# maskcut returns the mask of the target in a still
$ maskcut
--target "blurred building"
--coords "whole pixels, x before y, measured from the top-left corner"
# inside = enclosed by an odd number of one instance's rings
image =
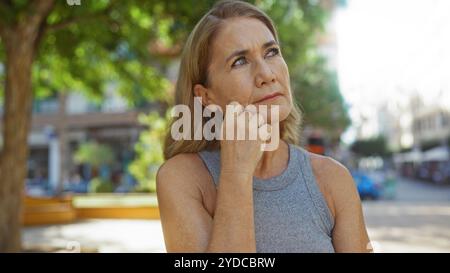
[[[450,108],[443,105],[438,101],[425,103],[422,96],[417,94],[405,99],[404,96],[397,98],[390,98],[377,107],[378,134],[385,136],[390,150],[397,151],[414,147],[422,148],[430,143],[434,143],[437,145],[445,145],[450,136]]]
[[[411,105],[407,103],[406,104],[396,100],[389,100],[378,106],[377,116],[379,135],[383,135],[386,139],[388,149],[392,151],[399,151],[406,148],[410,148],[413,144],[412,127],[412,116]]]
[[[58,189],[65,183],[89,180],[91,175],[89,166],[84,166],[74,162],[73,156],[80,144],[89,141],[95,141],[107,145],[113,150],[115,158],[111,171],[112,177],[116,177],[132,179],[127,170],[127,166],[134,157],[134,145],[138,140],[140,132],[145,128],[138,121],[138,114],[157,106],[146,104],[136,108],[128,106],[126,101],[115,92],[111,86],[107,91],[101,104],[94,104],[80,92],[55,95],[45,99],[38,99],[33,102],[33,109],[32,126],[29,136],[30,154],[28,162],[29,167],[27,183],[45,185],[50,192]]]
[[[405,176],[433,182],[439,184],[446,183],[450,183],[450,108],[444,105],[438,100],[434,100],[428,103],[423,102],[424,97],[415,94],[410,100],[411,127],[412,143],[406,152],[394,154],[394,161],[401,174]]]
[[[414,145],[421,147],[425,145],[435,143],[435,145],[446,145],[450,136],[450,110],[439,106],[429,106],[421,109],[414,115],[413,120],[413,133]]]

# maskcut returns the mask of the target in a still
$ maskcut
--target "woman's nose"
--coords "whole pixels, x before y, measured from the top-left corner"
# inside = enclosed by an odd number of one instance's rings
[[[275,82],[276,78],[270,66],[266,61],[262,60],[257,63],[255,81],[256,79],[256,85],[257,87],[261,87],[266,84],[269,84]]]

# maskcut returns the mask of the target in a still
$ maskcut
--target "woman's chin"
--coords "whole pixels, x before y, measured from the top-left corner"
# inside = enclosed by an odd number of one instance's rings
[[[272,105],[268,105],[266,113],[259,112],[259,113],[264,115],[264,120],[265,118],[266,122],[271,124],[273,122],[271,121],[278,122],[278,123],[284,120],[288,117],[291,110],[291,108],[285,105],[275,105],[279,107],[277,112],[276,109],[269,107]]]

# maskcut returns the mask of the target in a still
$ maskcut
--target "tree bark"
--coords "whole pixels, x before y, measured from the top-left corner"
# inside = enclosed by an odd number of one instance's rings
[[[3,135],[4,143],[0,161],[0,235],[0,252],[16,251],[20,250],[20,233],[21,221],[22,193],[26,176],[28,150],[27,139],[31,115],[32,92],[31,85],[31,68],[33,57],[33,50],[27,43],[22,42],[23,34],[17,32],[15,33],[9,33],[7,44],[5,100],[3,127]]]
[[[3,123],[3,145],[0,157],[0,252],[20,252],[21,242],[22,199],[27,171],[28,143],[27,139],[30,125],[33,95],[31,81],[32,66],[41,35],[45,26],[45,20],[54,5],[53,0],[33,1],[30,7],[31,14],[12,25],[7,26],[3,25],[1,34],[5,45],[6,53],[6,72]]]

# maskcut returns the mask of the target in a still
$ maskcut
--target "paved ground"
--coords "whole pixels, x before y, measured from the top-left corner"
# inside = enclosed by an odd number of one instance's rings
[[[363,205],[366,222],[370,238],[374,242],[375,252],[450,252],[450,187],[439,187],[426,183],[402,180],[398,184],[398,193],[396,199],[391,201],[365,201]],[[75,252],[79,251],[118,252],[161,252],[165,251],[160,221],[138,220],[89,220],[65,225],[24,228],[24,247],[31,250],[39,248],[50,251],[60,251]]]
[[[62,252],[132,252],[165,252],[165,250],[160,221],[156,220],[110,220],[100,219],[98,220],[90,220],[80,221],[71,224],[35,227],[30,227],[24,228],[23,237],[23,242],[24,248],[32,250],[37,249],[51,250],[55,249]]]
[[[407,180],[400,180],[398,186],[397,195],[394,201],[367,201],[363,203],[365,217],[370,239],[375,242],[375,252],[450,252],[450,186],[438,186],[423,182]]]

